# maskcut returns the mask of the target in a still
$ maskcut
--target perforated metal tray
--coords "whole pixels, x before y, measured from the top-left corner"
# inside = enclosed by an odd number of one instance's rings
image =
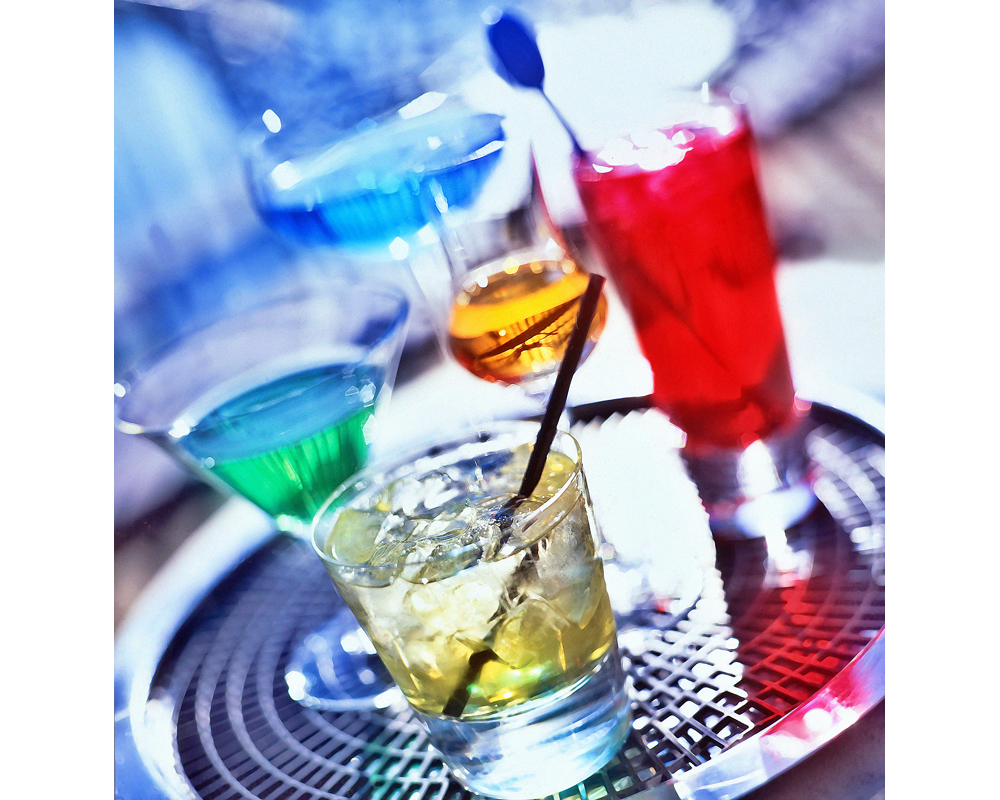
[[[307,709],[289,698],[283,672],[294,646],[342,603],[314,554],[303,543],[272,533],[258,523],[217,565],[192,552],[171,570],[202,583],[171,596],[172,586],[163,584],[120,638],[116,653],[116,796],[123,798],[250,798],[291,800],[295,798],[454,799],[471,796],[451,778],[403,703],[382,711],[338,713]],[[706,567],[698,601],[683,614],[652,615],[642,628],[622,631],[621,642],[632,685],[634,724],[625,745],[604,769],[558,796],[564,800],[631,797],[655,786],[670,787],[685,777],[708,774],[725,760],[724,788],[698,796],[735,797],[766,779],[731,755],[835,686],[843,673],[882,636],[885,617],[884,556],[884,436],[875,427],[831,406],[813,403],[807,447],[823,470],[816,487],[822,504],[782,539],[783,561],[763,539],[715,543],[715,563]],[[826,738],[806,732],[782,769],[821,746]],[[868,673],[867,704],[884,696],[884,671],[879,662]],[[592,408],[589,414],[637,413],[638,402]]]

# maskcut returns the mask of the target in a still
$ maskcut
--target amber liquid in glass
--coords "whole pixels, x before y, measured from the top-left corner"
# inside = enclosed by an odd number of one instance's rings
[[[453,302],[449,333],[450,348],[458,362],[476,376],[489,381],[517,384],[551,376],[557,372],[573,329],[581,298],[588,284],[589,274],[571,259],[521,261],[512,257],[501,263],[481,268],[471,273]],[[608,305],[602,294],[590,329],[583,357],[590,353],[604,328]]]
[[[548,454],[542,478],[532,496],[519,504],[515,520],[535,513],[540,518],[522,532],[538,538],[504,547],[497,514],[514,495],[528,458],[528,445],[506,455],[467,459],[447,467],[450,483],[439,470],[419,479],[403,478],[382,489],[367,503],[350,504],[339,516],[322,549],[332,558],[375,568],[329,572],[410,704],[427,714],[448,716],[449,699],[469,677],[469,664],[486,655],[463,703],[456,710],[464,718],[496,716],[568,687],[590,673],[610,649],[617,635],[596,536],[587,507],[585,487],[572,459],[556,451]],[[424,496],[452,498],[439,507],[424,499],[412,514],[401,509]]]

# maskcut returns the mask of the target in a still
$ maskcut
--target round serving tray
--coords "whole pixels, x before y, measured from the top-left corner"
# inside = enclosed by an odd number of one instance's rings
[[[607,767],[558,797],[568,800],[633,796],[736,798],[810,755],[884,697],[884,434],[868,421],[826,404],[811,404],[807,446],[819,469],[815,490],[821,501],[803,521],[777,537],[717,542],[694,526],[709,548],[692,548],[685,573],[696,563],[701,579],[691,605],[648,614],[619,632],[633,698],[633,727],[626,742]],[[291,799],[295,798],[454,799],[471,797],[449,774],[403,703],[378,711],[329,712],[306,708],[289,698],[284,672],[295,646],[343,603],[308,545],[275,533],[255,511],[223,521],[174,558],[127,621],[116,646],[116,798]],[[574,430],[595,437],[625,464],[643,424],[662,432],[662,421],[638,399],[573,409]],[[599,482],[590,481],[599,520],[612,506],[602,502]]]

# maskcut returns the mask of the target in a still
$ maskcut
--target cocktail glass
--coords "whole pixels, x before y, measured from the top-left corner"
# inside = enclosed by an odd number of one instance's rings
[[[774,280],[775,256],[756,179],[754,141],[742,106],[705,91],[680,94],[656,107],[651,119],[614,136],[585,139],[587,155],[574,158],[573,177],[586,212],[588,232],[631,315],[639,341],[654,373],[653,400],[687,436],[682,454],[717,532],[759,536],[763,527],[786,527],[804,517],[815,501],[810,486],[811,466],[804,447],[802,419],[807,406],[795,398]]]
[[[449,349],[457,362],[474,375],[488,381],[517,386],[541,406],[550,392],[566,350],[589,274],[546,210],[533,157],[529,152],[528,157],[507,167],[514,172],[521,168],[526,189],[519,203],[505,213],[479,218],[467,214],[456,221],[445,214],[448,234],[445,239],[455,270],[453,297],[447,332]],[[599,338],[606,323],[607,303],[602,293],[581,358],[586,360]]]
[[[595,523],[578,444],[569,434],[557,432],[540,483],[529,498],[514,502],[539,426],[523,423],[498,423],[386,464],[367,468],[334,495],[316,520],[312,545],[449,768],[473,792],[500,798],[543,797],[580,782],[606,763],[623,743],[629,727],[629,706]]]
[[[282,117],[270,108],[244,134],[249,189],[262,220],[288,240],[320,254],[336,250],[336,255],[355,269],[370,274],[397,263],[405,267],[400,281],[416,301],[431,331],[440,335],[446,314],[452,274],[440,242],[442,213],[455,214],[474,205],[504,152],[506,137],[502,116],[473,109],[440,92],[426,92],[403,105],[347,121],[336,108],[304,119]]]
[[[410,302],[399,288],[372,282],[357,284],[330,281],[322,286],[285,292],[249,305],[142,354],[115,379],[115,423],[118,430],[152,440],[214,487],[244,496],[274,518],[278,530],[307,540],[313,517],[335,488],[365,465],[375,436],[376,413],[389,399],[406,334]],[[308,642],[324,641],[337,659],[344,681],[312,681],[311,692],[334,708],[389,703],[388,682],[373,671],[369,662],[379,663],[361,648],[346,651],[340,642],[358,627],[351,614],[341,614]],[[310,650],[293,657],[293,663],[309,660]],[[301,687],[298,673],[289,680]]]

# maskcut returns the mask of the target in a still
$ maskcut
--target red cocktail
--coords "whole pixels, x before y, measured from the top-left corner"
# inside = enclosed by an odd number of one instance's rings
[[[654,400],[687,435],[686,450],[743,449],[789,423],[794,414],[794,395],[774,281],[775,258],[755,177],[755,151],[750,131],[739,108],[720,103],[695,103],[694,112],[666,126],[613,139],[574,164],[574,178],[584,206],[593,239],[631,315],[642,349],[654,372]]]

